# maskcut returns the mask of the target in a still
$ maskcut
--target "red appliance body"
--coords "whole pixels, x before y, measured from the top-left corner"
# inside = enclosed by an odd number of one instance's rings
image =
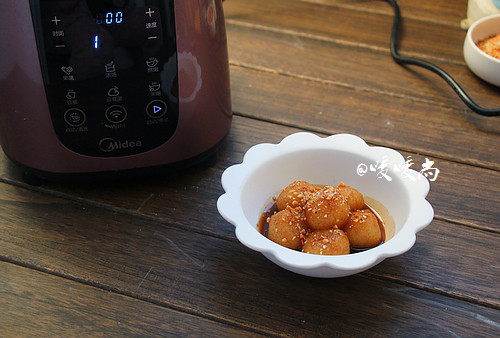
[[[221,0],[1,0],[0,5],[0,142],[7,157],[39,176],[67,176],[189,164],[205,158],[216,149],[230,129],[232,113],[231,108],[227,44]]]

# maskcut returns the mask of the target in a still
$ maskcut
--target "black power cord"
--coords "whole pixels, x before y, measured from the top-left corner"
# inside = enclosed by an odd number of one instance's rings
[[[479,114],[485,116],[500,116],[500,108],[492,109],[482,107],[475,103],[449,74],[439,67],[433,64],[423,60],[405,57],[400,56],[397,49],[397,43],[400,20],[400,11],[399,6],[396,0],[385,0],[394,8],[394,20],[392,29],[390,46],[391,48],[391,54],[396,63],[401,64],[407,64],[419,66],[429,70],[435,73],[445,80],[454,90],[460,98],[470,109]]]

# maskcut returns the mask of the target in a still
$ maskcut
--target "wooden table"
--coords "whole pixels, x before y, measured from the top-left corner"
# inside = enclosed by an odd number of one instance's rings
[[[470,111],[441,79],[424,69],[398,66],[389,55],[389,38],[393,17],[392,9],[385,1],[323,0],[228,0],[224,4],[228,36],[234,117],[232,128],[212,168],[192,168],[181,173],[125,182],[95,183],[49,183],[36,187],[25,184],[18,169],[1,154],[0,165],[0,336],[56,335],[143,336],[185,335],[234,336],[280,335],[295,336],[337,335],[384,336],[500,336],[500,118],[480,116]],[[360,136],[370,144],[391,147],[412,158],[416,171],[429,158],[440,171],[427,198],[435,209],[435,220],[418,236],[416,245],[408,252],[357,275],[336,279],[314,279],[287,272],[238,242],[233,229],[216,211],[216,200],[223,192],[219,179],[224,168],[241,161],[245,151],[255,143],[280,141],[283,137],[303,129],[323,136],[346,132]],[[467,1],[423,0],[400,0],[403,22],[400,54],[427,59],[449,71],[480,105],[500,107],[499,89],[477,79],[463,62],[462,47],[465,32],[459,28],[460,20],[466,16]]]

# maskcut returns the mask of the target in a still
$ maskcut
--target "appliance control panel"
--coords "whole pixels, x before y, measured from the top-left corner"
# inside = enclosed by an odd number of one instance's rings
[[[140,153],[156,148],[169,140],[176,130],[179,116],[178,99],[178,77],[176,41],[174,14],[174,0],[30,0],[31,8],[45,88],[53,125],[58,138],[69,149],[83,155],[102,157],[126,156]]]

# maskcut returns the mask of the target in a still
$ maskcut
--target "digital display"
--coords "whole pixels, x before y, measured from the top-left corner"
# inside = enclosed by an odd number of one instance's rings
[[[119,11],[114,12],[110,11],[112,12],[101,13],[97,13],[96,18],[96,23],[99,24],[104,24],[108,25],[113,24],[121,24],[123,21],[123,12]]]
[[[89,9],[92,13],[98,25],[107,25],[120,24],[124,23],[125,13],[132,5],[136,5],[132,1],[126,0],[87,0],[87,5]]]
[[[101,25],[122,24],[124,21],[124,12],[130,7],[129,0],[87,0],[87,5],[89,9],[92,13],[95,19],[97,24]]]

